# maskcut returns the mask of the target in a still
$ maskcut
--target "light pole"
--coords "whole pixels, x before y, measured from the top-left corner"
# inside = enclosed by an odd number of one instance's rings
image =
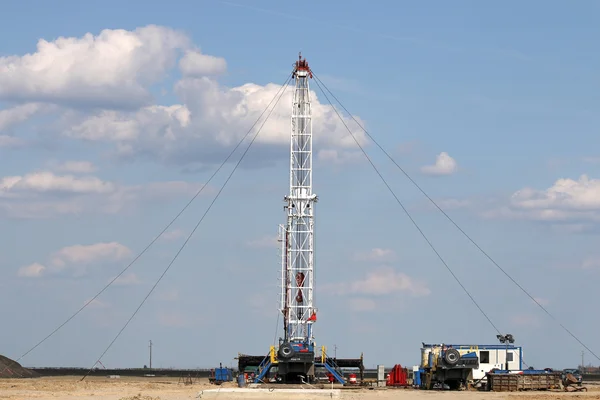
[[[502,343],[506,344],[506,351],[505,355],[506,363],[506,371],[510,371],[509,370],[508,351],[509,343],[514,343],[514,338],[512,334],[508,334],[504,335],[498,334],[500,335],[496,335],[501,344]]]

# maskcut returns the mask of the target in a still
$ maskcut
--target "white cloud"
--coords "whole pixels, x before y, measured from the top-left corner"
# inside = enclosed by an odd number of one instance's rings
[[[96,171],[94,164],[88,161],[66,161],[56,166],[54,169],[59,172],[73,173],[80,174],[91,173]]]
[[[164,233],[161,237],[161,240],[168,241],[173,241],[182,238],[186,236],[186,233],[181,229],[174,229]]]
[[[45,101],[66,104],[82,104],[112,106],[135,106],[149,102],[151,98],[147,86],[163,78],[166,72],[175,65],[179,51],[189,47],[189,39],[181,33],[165,27],[150,25],[131,31],[120,29],[105,29],[96,36],[88,33],[81,37],[60,37],[53,41],[39,40],[35,53],[18,56],[0,57],[0,99],[24,101]]]
[[[108,306],[108,304],[97,299],[90,300],[88,299],[81,304],[84,305],[88,303],[89,303],[88,306],[89,307],[100,309],[107,308]]]
[[[19,268],[17,275],[23,277],[40,277],[49,274],[65,273],[66,272],[73,276],[81,276],[86,274],[89,266],[98,263],[115,262],[124,260],[131,256],[131,250],[122,244],[115,242],[108,242],[106,243],[97,243],[89,245],[77,245],[64,247],[50,255],[46,266],[36,262],[30,265]]]
[[[27,266],[24,266],[18,269],[17,275],[20,277],[33,278],[41,277],[46,269],[47,268],[43,265],[38,263],[34,263]]]
[[[392,249],[378,248],[374,248],[367,252],[357,253],[355,257],[357,260],[366,261],[371,261],[375,262],[388,261],[392,260],[396,257],[396,253]]]
[[[189,124],[190,114],[186,106],[180,105],[172,106],[153,106],[145,107],[133,113],[129,113],[105,110],[96,115],[84,118],[80,123],[76,124],[63,133],[68,137],[92,141],[111,141],[125,144],[137,140],[143,131],[144,136],[157,130],[153,125],[158,125],[162,134],[161,139],[175,139],[174,129],[184,128]]]
[[[114,281],[115,286],[116,285],[127,286],[140,284],[141,282],[138,277],[135,273],[131,273],[127,274],[122,275]]]
[[[103,181],[96,177],[75,177],[71,175],[56,175],[51,172],[36,172],[21,176],[10,176],[0,179],[0,197],[13,194],[17,195],[22,192],[36,192],[41,193],[45,192],[66,193],[76,193],[80,194],[91,193],[108,193],[115,190],[114,184]]]
[[[317,152],[317,159],[321,161],[332,163],[336,165],[344,165],[350,163],[354,163],[363,159],[364,157],[361,151],[357,151],[338,149],[322,149]]]
[[[424,174],[431,175],[450,175],[458,171],[458,167],[457,162],[450,156],[445,151],[436,156],[436,161],[434,165],[430,165],[422,167],[421,170]]]
[[[202,184],[181,181],[159,182],[128,186],[102,180],[94,176],[58,175],[52,172],[41,171],[20,176],[12,176],[0,178],[0,211],[8,216],[20,218],[43,218],[61,215],[89,213],[104,213],[113,214],[129,209],[141,200],[166,201],[176,196],[196,194]],[[207,187],[204,193],[209,194],[213,192],[212,187]]]
[[[323,285],[328,293],[337,294],[372,295],[387,295],[402,292],[406,292],[414,296],[425,296],[430,294],[430,290],[422,283],[415,281],[404,273],[396,272],[393,268],[387,267],[383,267],[370,270],[364,279],[351,282],[343,282],[336,284]]]
[[[198,77],[210,75],[216,75],[224,73],[227,68],[226,60],[222,58],[204,54],[197,50],[188,50],[179,62],[180,69],[183,75],[187,77]]]
[[[591,179],[586,175],[582,175],[578,180],[568,179],[558,179],[549,189],[541,190],[527,187],[514,193],[506,205],[485,212],[484,216],[495,218],[517,218],[568,224],[571,228],[581,231],[584,225],[600,222],[600,179]]]
[[[86,113],[72,114],[63,130],[63,135],[73,139],[113,143],[115,154],[129,158],[141,156],[169,163],[186,164],[197,162],[211,163],[222,158],[226,150],[241,140],[281,87],[276,84],[259,85],[247,84],[232,88],[222,87],[215,81],[205,77],[196,79],[186,78],[176,83],[176,92],[184,103],[167,106],[148,106],[135,111],[103,111],[91,116]],[[313,91],[312,105],[315,145],[326,151],[320,156],[338,163],[350,161],[360,156],[355,150],[356,144],[330,106],[320,104]],[[289,144],[290,116],[293,91],[289,87],[257,137],[255,146],[274,146],[283,147]],[[365,134],[352,122],[346,122],[355,128],[353,134],[363,146],[366,142]],[[282,157],[285,153],[277,151],[271,157]]]
[[[596,210],[600,209],[600,180],[596,179],[589,179],[586,175],[582,175],[578,180],[566,179],[560,179],[555,182],[553,186],[543,191],[536,190],[531,188],[525,188],[517,192],[512,196],[511,201],[513,205],[522,209],[545,209],[568,210]]]
[[[91,264],[89,263],[104,261],[121,261],[131,256],[131,250],[122,244],[115,242],[108,242],[106,243],[98,243],[90,245],[77,245],[65,247],[54,253],[51,259],[52,265],[59,269],[72,265]]]
[[[25,121],[42,109],[42,105],[35,103],[28,103],[26,104],[18,105],[14,107],[7,109],[0,110],[0,132],[6,131],[13,126],[20,123]],[[0,76],[0,81],[2,79]]]
[[[25,101],[32,103],[54,103],[53,115],[57,117],[53,124],[45,124],[46,131],[58,132],[65,138],[110,143],[115,154],[123,158],[143,157],[166,163],[204,167],[221,160],[231,147],[241,139],[281,87],[277,84],[260,85],[252,83],[231,87],[222,86],[214,76],[226,72],[227,64],[224,59],[201,53],[186,35],[169,28],[151,25],[133,30],[107,29],[95,36],[89,33],[81,37],[62,37],[50,42],[40,39],[36,52],[20,56],[0,57],[0,100]],[[321,156],[335,163],[347,162],[358,156],[355,143],[331,106],[321,103],[315,92],[311,91],[315,145],[324,150]],[[254,153],[259,146],[265,156],[256,158],[263,162],[267,158],[283,158],[285,153],[278,148],[288,147],[293,88],[289,87],[256,140]],[[172,87],[179,102],[169,105],[153,105],[149,89],[165,79],[178,64],[183,77]],[[361,145],[367,142],[363,131],[349,117],[344,118]]]
[[[548,305],[551,302],[548,299],[539,297],[534,297],[535,301],[541,305],[544,306]],[[535,302],[534,303],[535,305]]]

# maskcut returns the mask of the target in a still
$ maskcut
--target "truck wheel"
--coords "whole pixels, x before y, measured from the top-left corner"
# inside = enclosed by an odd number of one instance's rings
[[[294,354],[294,350],[290,343],[284,343],[279,347],[278,354],[280,358],[286,359],[291,358]]]
[[[446,351],[444,355],[444,359],[448,365],[456,365],[458,362],[460,358],[460,353],[455,349],[452,348],[447,350]]]

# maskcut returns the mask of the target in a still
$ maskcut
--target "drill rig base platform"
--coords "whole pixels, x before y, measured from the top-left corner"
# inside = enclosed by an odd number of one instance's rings
[[[332,358],[327,356],[324,348],[322,348],[321,355],[311,360],[306,359],[306,363],[310,363],[312,368],[306,368],[312,374],[306,375],[304,371],[296,374],[290,374],[289,366],[298,361],[279,360],[278,352],[273,345],[270,351],[266,356],[257,356],[242,354],[238,355],[238,370],[242,374],[246,371],[250,370],[254,371],[254,377],[251,382],[258,383],[284,383],[288,384],[301,383],[317,383],[319,370],[332,381],[332,379],[343,385],[347,383],[343,373],[342,369],[349,369],[358,370],[359,385],[364,381],[364,367],[363,356],[354,359],[346,358]],[[281,366],[285,366],[282,370]]]

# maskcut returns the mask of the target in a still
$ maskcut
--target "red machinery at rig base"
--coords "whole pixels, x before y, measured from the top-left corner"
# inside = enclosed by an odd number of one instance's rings
[[[402,367],[400,364],[396,364],[392,369],[388,375],[387,378],[386,386],[401,387],[408,387],[408,373],[407,369]]]

